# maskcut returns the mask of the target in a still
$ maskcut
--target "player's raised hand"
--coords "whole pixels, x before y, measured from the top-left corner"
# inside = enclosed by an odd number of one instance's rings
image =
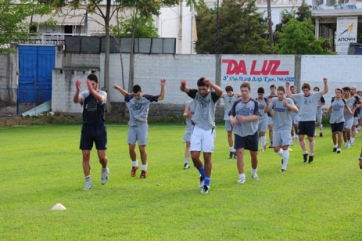
[[[77,91],[80,91],[81,87],[81,81],[78,79],[76,82],[76,87]]]
[[[325,76],[323,79],[324,84],[325,83],[327,83],[327,78]]]
[[[166,83],[166,80],[165,79],[161,79],[160,82],[162,84],[160,85],[164,87]]]
[[[286,82],[285,84],[288,89],[290,85],[290,82]]]
[[[187,83],[188,82],[184,79],[181,80],[181,85],[186,85]]]
[[[209,78],[205,78],[203,82],[207,85],[210,86],[211,80]]]

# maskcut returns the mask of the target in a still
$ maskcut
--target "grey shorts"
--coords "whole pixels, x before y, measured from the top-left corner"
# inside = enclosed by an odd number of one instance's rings
[[[191,138],[191,136],[194,126],[192,125],[187,125],[185,131],[183,139],[183,142],[190,142]]]
[[[322,113],[317,113],[316,116],[316,122],[321,123],[322,123]]]
[[[146,146],[148,141],[148,123],[144,122],[137,126],[130,126],[128,130],[128,144],[136,144],[137,140],[139,146]]]
[[[351,129],[353,124],[353,117],[349,117],[348,119],[345,119],[344,125],[344,129]]]
[[[291,141],[291,130],[285,130],[275,131],[274,129],[273,136],[273,145],[276,146],[289,146]]]
[[[225,120],[225,130],[228,131],[232,131],[233,129],[233,127],[230,121],[229,120]]]
[[[268,125],[273,125],[274,123],[273,118],[269,116],[268,117]]]
[[[259,133],[261,132],[265,132],[263,133],[267,132],[268,124],[268,120],[266,117],[265,119],[260,121],[259,119],[258,127],[258,131]]]

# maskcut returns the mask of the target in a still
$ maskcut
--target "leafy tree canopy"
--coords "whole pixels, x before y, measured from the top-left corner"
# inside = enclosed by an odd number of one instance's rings
[[[218,53],[223,54],[264,54],[270,52],[268,42],[267,24],[261,13],[257,13],[257,8],[254,0],[250,1],[242,0],[224,0],[219,8],[219,34]],[[215,54],[216,30],[216,15],[217,8],[211,9],[205,5],[201,5],[196,20],[197,20],[198,40],[196,44],[196,51],[200,54]]]

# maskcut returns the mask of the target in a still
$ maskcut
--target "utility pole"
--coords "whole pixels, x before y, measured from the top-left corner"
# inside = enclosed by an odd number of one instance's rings
[[[273,34],[272,29],[271,12],[271,0],[267,0],[267,12],[268,26],[269,38],[269,42],[271,50],[271,54],[274,54],[273,47]]]
[[[219,54],[219,0],[217,0],[216,13],[216,28],[215,45],[215,53],[216,55]]]

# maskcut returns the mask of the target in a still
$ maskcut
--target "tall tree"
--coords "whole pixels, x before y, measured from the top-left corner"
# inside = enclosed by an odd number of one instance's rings
[[[29,29],[32,23],[28,23],[24,20],[28,17],[37,14],[41,14],[39,15],[50,13],[52,8],[51,5],[37,3],[39,2],[35,0],[21,0],[20,2],[12,0],[0,0],[0,52],[6,52],[15,51],[11,49],[9,44],[15,42],[28,42],[30,33]]]
[[[220,54],[264,54],[270,52],[270,48],[268,45],[268,26],[266,21],[263,17],[262,13],[257,12],[257,8],[254,0],[249,1],[245,0],[223,0],[221,5],[219,8],[219,40],[218,49]],[[216,9],[209,9],[206,5],[202,5],[200,8],[196,19],[198,32],[198,40],[196,44],[196,51],[200,54],[215,54],[215,49]]]
[[[288,21],[279,36],[279,42],[275,46],[275,52],[278,54],[334,54],[330,49],[329,39],[322,38],[316,39],[314,33],[314,26],[311,20],[306,18],[301,22],[293,18]]]

